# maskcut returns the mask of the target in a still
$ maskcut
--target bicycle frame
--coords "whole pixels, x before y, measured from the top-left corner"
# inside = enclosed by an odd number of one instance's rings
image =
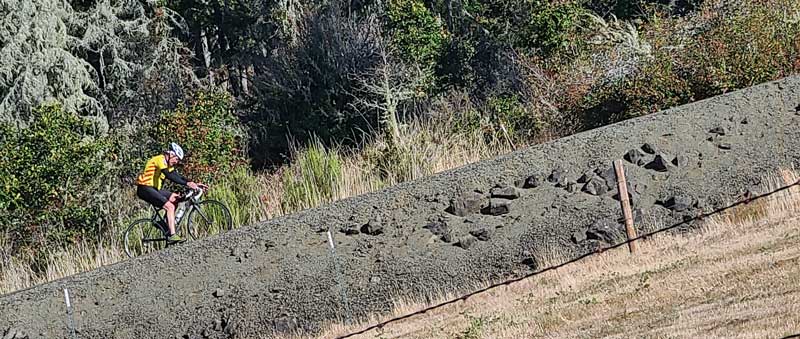
[[[187,194],[176,201],[177,206],[180,210],[176,208],[175,229],[178,230],[181,222],[189,213],[196,209],[205,220],[206,218],[200,210],[196,206],[204,192],[201,190],[195,191],[191,191]],[[159,229],[164,237],[161,239],[142,239],[143,242],[162,241],[166,240],[168,230],[167,226],[166,213],[163,217],[160,213],[164,208],[159,208],[153,207],[153,212],[151,216],[152,221]],[[162,224],[164,228],[161,227]]]

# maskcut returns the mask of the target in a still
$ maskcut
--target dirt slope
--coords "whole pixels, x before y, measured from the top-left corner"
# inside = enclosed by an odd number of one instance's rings
[[[80,338],[245,338],[275,330],[281,331],[297,327],[314,330],[324,321],[344,316],[334,262],[328,248],[325,230],[332,229],[350,309],[355,316],[389,310],[392,298],[468,289],[478,283],[524,274],[537,267],[540,260],[555,251],[575,255],[623,237],[613,187],[610,161],[630,153],[626,164],[637,215],[650,224],[667,223],[731,202],[760,183],[759,179],[782,166],[800,165],[800,77],[793,77],[590,131],[413,182],[284,217],[97,270],[0,297],[0,331],[25,332],[16,338],[53,338],[66,336],[62,288],[69,287],[73,296]],[[585,172],[587,183],[578,183]]]

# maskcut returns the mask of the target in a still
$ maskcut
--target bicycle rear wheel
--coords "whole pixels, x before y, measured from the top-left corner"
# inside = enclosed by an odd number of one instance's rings
[[[209,235],[231,230],[232,228],[232,219],[229,209],[221,202],[213,200],[204,200],[195,205],[189,212],[187,226],[189,234],[195,239],[203,238]]]
[[[155,225],[151,219],[139,219],[130,224],[124,233],[123,238],[125,253],[131,258],[160,250],[166,247],[167,243],[166,239],[162,231]]]

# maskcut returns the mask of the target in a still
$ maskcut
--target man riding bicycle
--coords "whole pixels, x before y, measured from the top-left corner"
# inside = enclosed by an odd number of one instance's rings
[[[152,157],[147,161],[143,172],[137,179],[137,196],[141,199],[149,203],[157,208],[162,208],[166,211],[168,232],[168,243],[172,244],[186,241],[175,233],[175,218],[176,202],[179,196],[178,194],[165,190],[160,189],[164,178],[168,179],[174,183],[188,187],[195,190],[199,188],[207,189],[207,186],[200,183],[193,182],[183,177],[175,171],[174,166],[184,159],[184,153],[182,148],[176,143],[170,143],[169,149],[162,154]]]

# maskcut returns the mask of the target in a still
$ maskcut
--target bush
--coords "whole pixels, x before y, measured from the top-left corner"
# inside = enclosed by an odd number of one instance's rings
[[[391,33],[394,45],[401,51],[405,61],[419,64],[424,68],[428,67],[433,68],[442,53],[446,39],[442,25],[426,7],[421,0],[390,0],[388,12],[388,27]]]
[[[306,149],[299,152],[294,156],[294,163],[282,174],[284,193],[282,207],[285,214],[302,209],[315,206],[333,199],[338,191],[342,174],[342,160],[335,149],[328,149],[317,139],[309,145]]]
[[[703,32],[694,40],[681,63],[686,65],[686,73],[699,100],[733,90],[780,78],[800,71],[800,23],[786,17],[786,13],[800,10],[795,1],[783,0],[755,1],[743,1],[733,15],[717,15],[708,23],[709,29]]]
[[[75,114],[64,111],[59,104],[48,104],[33,110],[33,120],[27,129],[21,129],[6,123],[0,125],[0,232],[9,233],[15,248],[38,244],[42,248],[50,243],[76,242],[89,232],[100,229],[104,222],[105,211],[101,207],[102,195],[108,191],[106,186],[114,171],[106,154],[110,145],[106,138],[93,135],[93,127],[91,123]]]
[[[232,100],[228,93],[211,93],[199,92],[190,104],[179,104],[175,111],[163,111],[159,121],[153,128],[151,136],[155,143],[151,150],[155,153],[146,156],[152,156],[165,149],[170,142],[176,142],[182,146],[187,154],[188,159],[185,163],[184,171],[186,176],[195,180],[213,182],[215,175],[230,173],[234,167],[246,164],[243,136],[244,132],[233,113]],[[145,159],[141,160],[142,165]]]

